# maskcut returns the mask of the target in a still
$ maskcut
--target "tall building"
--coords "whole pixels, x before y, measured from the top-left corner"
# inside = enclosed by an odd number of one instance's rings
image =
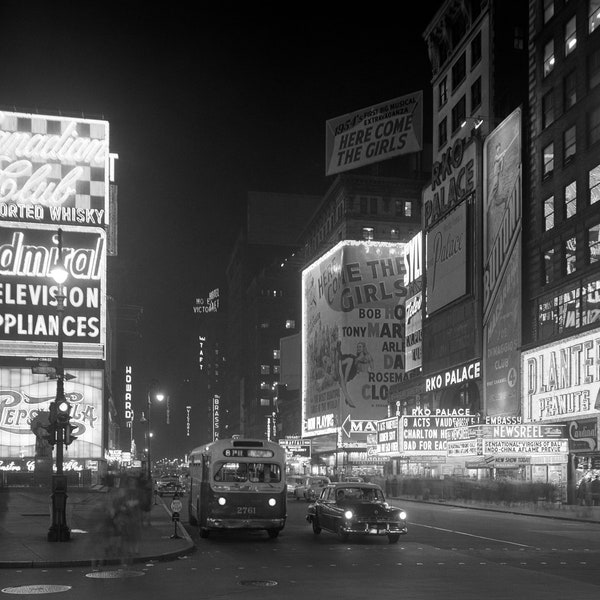
[[[227,286],[227,376],[222,404],[223,425],[230,434],[273,438],[276,430],[273,419],[276,412],[276,394],[279,377],[279,339],[300,330],[300,282],[297,272],[288,267],[299,247],[298,240],[303,227],[321,198],[308,195],[249,192],[247,205],[247,220],[235,244],[226,270]]]
[[[529,422],[566,424],[569,435],[569,491],[572,499],[575,486],[582,478],[599,472],[598,432],[600,409],[599,398],[600,386],[598,349],[600,342],[600,14],[600,1],[532,0],[530,4],[529,110],[528,114],[529,136],[527,151],[529,172],[529,194],[523,210],[524,304],[522,397],[523,418]]]

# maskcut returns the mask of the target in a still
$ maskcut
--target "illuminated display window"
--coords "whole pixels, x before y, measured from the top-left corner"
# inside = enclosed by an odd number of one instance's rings
[[[588,229],[588,264],[592,264],[600,260],[600,225],[596,224]]]
[[[577,238],[573,237],[566,240],[564,248],[564,268],[567,275],[574,273],[576,270],[576,239]]]

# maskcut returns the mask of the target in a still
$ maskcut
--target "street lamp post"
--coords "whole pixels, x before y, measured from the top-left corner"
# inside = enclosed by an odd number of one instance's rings
[[[151,439],[152,435],[151,428],[151,417],[152,395],[154,388],[153,386],[149,386],[147,394],[147,400],[148,404],[147,409],[147,418],[145,419],[147,431],[146,435],[147,441],[147,475],[149,482],[152,476],[151,465]],[[154,394],[154,396],[159,402],[164,400],[164,395],[159,392]]]
[[[51,271],[51,275],[58,285],[58,291],[55,297],[57,304],[58,345],[56,374],[57,382],[57,388],[55,402],[50,411],[51,419],[50,424],[56,445],[56,471],[52,476],[52,522],[47,535],[48,541],[70,541],[70,530],[66,521],[67,479],[63,472],[63,452],[65,440],[65,431],[68,426],[70,407],[65,397],[64,390],[63,338],[62,327],[65,297],[63,285],[68,276],[63,260],[62,251],[62,230],[59,228],[57,237],[59,253],[58,259]]]

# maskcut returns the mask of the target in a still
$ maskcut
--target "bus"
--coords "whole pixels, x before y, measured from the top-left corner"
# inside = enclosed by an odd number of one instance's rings
[[[220,439],[194,449],[189,455],[189,474],[190,488],[188,498],[188,512],[190,524],[199,526],[200,537],[206,538],[211,531],[238,529],[243,530],[266,530],[270,538],[276,538],[285,525],[287,514],[285,449],[277,443],[266,440],[234,437],[229,439]]]

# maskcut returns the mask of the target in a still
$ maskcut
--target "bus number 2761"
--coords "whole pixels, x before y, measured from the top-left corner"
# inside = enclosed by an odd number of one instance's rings
[[[256,509],[255,507],[247,506],[238,506],[237,509],[237,514],[244,515],[256,514]]]

